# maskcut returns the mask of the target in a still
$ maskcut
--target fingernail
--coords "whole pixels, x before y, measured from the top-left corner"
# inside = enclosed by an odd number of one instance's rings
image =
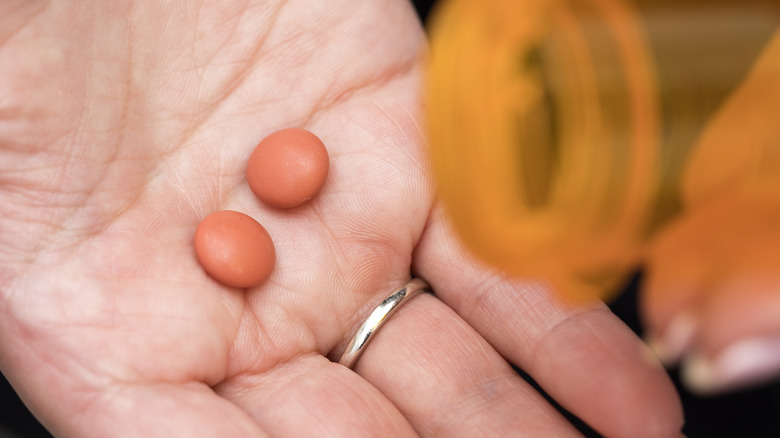
[[[689,346],[694,336],[697,326],[695,318],[691,315],[687,313],[683,313],[673,318],[660,338],[651,336],[646,339],[647,344],[656,356],[663,364],[668,366],[676,363],[680,358]]]
[[[735,388],[749,386],[766,380],[771,377],[780,374],[780,338],[759,338],[739,342],[729,347],[712,359],[696,353],[692,354],[683,361],[681,372],[681,377],[686,386],[693,391],[703,394],[707,394]]]

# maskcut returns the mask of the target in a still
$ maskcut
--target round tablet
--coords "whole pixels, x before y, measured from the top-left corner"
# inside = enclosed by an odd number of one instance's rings
[[[329,165],[328,153],[322,141],[315,135],[305,129],[289,128],[272,133],[261,141],[250,156],[247,167],[247,180],[252,191],[263,203],[276,208],[291,208],[301,205],[316,195],[327,177]]]
[[[220,282],[226,285],[239,288],[248,288],[260,284],[270,276],[275,263],[275,251],[272,240],[264,227],[248,215],[235,211],[226,210],[214,212],[201,221],[195,232],[194,245],[197,259],[206,272]]]

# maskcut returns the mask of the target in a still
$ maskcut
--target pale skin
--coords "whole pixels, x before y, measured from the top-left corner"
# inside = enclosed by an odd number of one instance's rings
[[[508,280],[473,260],[459,246],[437,204],[425,153],[421,80],[425,46],[424,33],[410,5],[403,1],[169,2],[38,2],[19,0],[0,5],[0,299],[0,367],[33,412],[57,436],[455,436],[577,436],[576,431],[510,368],[508,360],[527,371],[560,403],[608,436],[678,436],[682,423],[681,407],[667,376],[638,339],[602,304],[565,304],[540,281]],[[271,131],[292,126],[309,129],[323,138],[331,157],[331,172],[319,196],[303,206],[286,212],[265,207],[250,192],[242,171],[254,145]],[[276,245],[277,264],[270,280],[248,291],[224,287],[203,273],[193,254],[192,237],[199,220],[218,209],[234,209],[250,215],[265,225]],[[411,272],[428,280],[437,295],[421,295],[404,306],[373,340],[353,371],[333,362],[365,316],[384,296],[407,281]]]
[[[681,362],[684,381],[694,390],[705,393],[721,392],[763,383],[780,375],[780,295],[777,288],[780,283],[780,227],[780,124],[776,121],[780,103],[780,32],[776,32],[767,42],[748,73],[712,117],[702,133],[688,162],[682,185],[684,207],[680,215],[668,224],[653,241],[648,259],[649,273],[642,304],[645,320],[660,356],[670,363]]]

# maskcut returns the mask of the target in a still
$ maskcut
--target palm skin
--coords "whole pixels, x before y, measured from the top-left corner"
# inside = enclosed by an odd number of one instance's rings
[[[678,401],[661,368],[645,358],[641,343],[600,304],[574,306],[561,303],[541,284],[504,279],[464,254],[435,205],[424,148],[420,78],[426,41],[411,7],[403,1],[325,2],[6,2],[1,8],[0,160],[0,367],[32,410],[56,436],[466,436],[502,434],[576,435],[575,431],[509,367],[505,357],[527,370],[561,403],[609,436],[673,436],[682,423]],[[265,207],[253,197],[242,172],[253,147],[266,134],[285,127],[305,127],[321,136],[331,155],[331,172],[319,196],[297,209],[282,211]],[[219,209],[234,209],[253,216],[267,228],[277,248],[277,266],[267,283],[249,290],[230,289],[211,280],[196,263],[191,242],[195,227],[204,216]],[[332,362],[370,310],[389,292],[407,281],[411,270],[428,280],[437,294],[414,298],[375,338],[354,372]]]

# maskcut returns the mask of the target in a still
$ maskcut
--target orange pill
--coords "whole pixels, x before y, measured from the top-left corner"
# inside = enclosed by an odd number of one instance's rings
[[[315,135],[305,129],[289,128],[272,133],[261,141],[250,156],[247,167],[247,180],[252,191],[263,203],[276,208],[293,208],[305,203],[318,193],[327,176],[329,167],[329,157],[323,142]]]
[[[239,288],[247,288],[258,285],[269,277],[275,264],[275,251],[272,240],[264,227],[248,215],[235,211],[226,210],[214,212],[201,221],[195,232],[194,245],[197,259],[206,272],[220,282],[226,285]]]

